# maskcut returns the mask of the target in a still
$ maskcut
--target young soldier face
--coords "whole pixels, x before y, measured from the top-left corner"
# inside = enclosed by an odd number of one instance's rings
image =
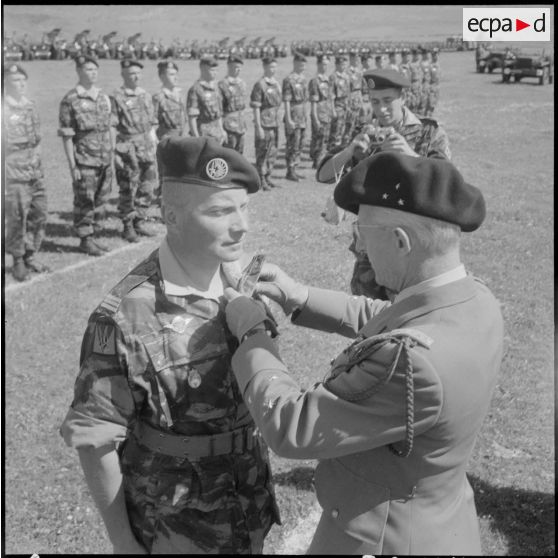
[[[4,85],[7,94],[15,97],[19,97],[25,94],[26,90],[27,82],[27,78],[23,74],[18,73],[14,74],[9,74],[5,79]]]
[[[80,80],[80,82],[84,83],[88,85],[92,85],[97,82],[98,74],[98,67],[93,62],[88,62],[76,69]]]
[[[403,117],[403,105],[402,90],[395,88],[387,88],[385,89],[369,89],[369,97],[373,111],[381,126],[393,126],[400,122]]]
[[[227,64],[228,72],[229,76],[234,77],[238,77],[242,68],[242,64],[237,62],[232,62]]]
[[[163,84],[169,88],[174,88],[176,85],[178,77],[178,71],[173,68],[167,68],[161,75],[161,80]]]
[[[305,71],[306,66],[306,62],[301,60],[295,60],[293,65],[294,67],[294,71],[297,73],[301,73]]]
[[[265,65],[264,66],[264,75],[267,77],[272,77],[275,75],[277,67],[277,63],[276,62],[272,62],[272,63]]]
[[[130,88],[134,88],[137,87],[141,79],[142,73],[140,66],[131,66],[127,68],[123,68],[122,75],[125,85]]]
[[[200,70],[201,78],[206,81],[211,81],[215,80],[217,73],[217,68],[216,66],[212,66],[205,64],[200,65]]]
[[[197,185],[188,185],[188,201],[185,208],[170,210],[176,217],[175,223],[171,225],[180,238],[183,251],[195,256],[198,261],[225,262],[237,260],[242,255],[245,236],[248,230],[248,194],[245,188],[220,189]]]
[[[329,61],[326,59],[324,59],[317,64],[318,73],[323,74],[327,73],[328,65]]]

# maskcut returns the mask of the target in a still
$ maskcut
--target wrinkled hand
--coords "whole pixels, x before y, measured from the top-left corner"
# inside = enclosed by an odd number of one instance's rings
[[[230,330],[237,339],[241,341],[245,334],[252,329],[260,329],[265,330],[265,322],[268,318],[265,310],[262,304],[246,296],[242,295],[230,287],[225,289],[224,293],[225,297],[228,301],[225,311],[227,324]]]
[[[292,279],[292,278],[277,266],[273,264],[263,263],[262,270],[259,279],[255,287],[255,293],[262,294],[268,297],[281,306],[286,315],[288,315],[293,312],[295,308],[304,306],[308,297],[308,288]]]
[[[382,144],[381,147],[382,152],[399,152],[408,155],[417,157],[419,156],[409,145],[403,136],[395,132],[390,134]]]

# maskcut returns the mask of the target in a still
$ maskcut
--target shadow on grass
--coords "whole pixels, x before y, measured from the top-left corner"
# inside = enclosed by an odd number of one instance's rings
[[[492,519],[494,527],[507,539],[509,547],[509,556],[554,556],[555,550],[554,528],[555,506],[553,494],[522,490],[509,487],[495,487],[474,476],[468,476],[474,490],[477,510],[479,516],[487,515]]]
[[[313,483],[314,467],[294,467],[292,470],[274,474],[273,479],[275,484],[281,486],[291,486],[295,487],[299,490],[310,491],[314,491]]]

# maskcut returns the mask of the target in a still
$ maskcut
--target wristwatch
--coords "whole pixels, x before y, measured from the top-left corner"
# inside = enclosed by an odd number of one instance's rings
[[[245,333],[240,341],[240,343],[242,343],[248,338],[258,333],[262,332],[267,333],[267,330],[263,323],[261,323],[249,330]]]

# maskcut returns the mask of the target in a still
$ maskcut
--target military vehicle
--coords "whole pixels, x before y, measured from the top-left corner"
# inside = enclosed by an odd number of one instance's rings
[[[506,56],[506,51],[498,51],[486,50],[483,54],[477,55],[476,64],[476,69],[478,73],[482,73],[486,72],[491,73],[496,69],[500,69],[504,66],[503,62]]]
[[[506,83],[510,83],[512,76],[514,82],[519,82],[522,78],[527,77],[538,78],[538,85],[546,85],[553,82],[553,72],[554,68],[552,56],[544,55],[524,56],[517,56],[505,59],[502,74],[502,81]]]

